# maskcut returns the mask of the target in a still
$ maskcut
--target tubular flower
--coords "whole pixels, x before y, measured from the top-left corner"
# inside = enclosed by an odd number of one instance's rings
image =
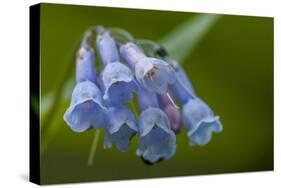
[[[157,102],[157,98],[152,96],[148,91],[142,91],[138,93],[138,101],[142,109],[139,119],[138,127],[140,136],[138,144],[138,148],[136,152],[137,155],[142,157],[145,160],[151,163],[154,163],[162,159],[167,160],[171,158],[174,154],[176,150],[176,140],[175,133],[171,129],[169,120],[165,113],[157,107],[156,108]],[[148,103],[149,99],[155,101]]]
[[[82,132],[92,127],[96,128],[100,128],[104,126],[106,121],[105,114],[105,109],[103,106],[103,102],[101,97],[101,93],[98,87],[94,84],[95,78],[95,69],[93,65],[94,61],[94,51],[90,48],[81,47],[78,53],[76,67],[76,79],[77,83],[73,91],[72,96],[70,107],[67,110],[64,115],[64,119],[67,124],[71,127],[71,129],[77,132]]]
[[[105,113],[105,109],[102,104],[101,93],[95,84],[89,81],[78,82],[73,91],[70,107],[67,110],[64,115],[64,119],[67,123],[74,131],[78,132],[82,132],[90,128],[101,128],[105,126],[106,122]]]
[[[212,136],[212,132],[214,132],[218,133],[222,131],[222,125],[219,120],[219,116],[214,116],[214,114],[207,104],[198,98],[197,98],[189,100],[184,106],[183,104],[183,120],[188,130],[188,133],[190,145],[205,145],[211,140]]]
[[[94,65],[94,56],[95,56],[94,52],[92,48],[81,47],[78,52],[76,62],[76,82],[78,83],[84,81],[90,81],[94,83],[96,80],[96,73]]]
[[[137,81],[138,81],[141,86],[149,91],[159,93],[157,94],[163,95],[167,93],[167,89],[168,85],[173,83],[175,80],[175,73],[171,66],[166,62],[160,59],[153,58],[149,57],[146,57],[136,44],[132,43],[128,43],[120,47],[120,52],[122,57],[130,66],[134,68]]]
[[[131,72],[128,67],[121,63],[115,62],[116,63],[111,63],[106,66],[102,73],[102,82],[104,86],[105,89],[103,98],[110,104],[108,105],[115,105],[124,103],[132,100],[132,92],[134,92],[137,88],[136,82],[135,82],[133,74]]]
[[[154,163],[162,159],[167,160],[171,158],[174,154],[176,150],[176,139],[175,134],[170,128],[170,124],[168,119],[165,113],[158,108],[149,107],[141,113],[138,126],[139,126],[140,137],[139,139],[138,148],[136,152],[137,155],[143,157],[143,159],[151,163]]]
[[[163,96],[158,96],[159,106],[160,104],[161,109],[163,109],[166,114],[167,115],[171,125],[171,129],[176,133],[179,133],[181,129],[181,116],[180,112],[178,108],[172,100],[174,100],[165,95],[161,95]]]
[[[134,76],[129,68],[125,65],[119,62],[119,56],[117,48],[114,40],[108,32],[104,31],[99,34],[96,41],[98,50],[102,61],[105,67],[102,73],[102,82],[105,90],[103,99],[106,100],[109,105],[115,105],[124,103],[128,101],[131,101],[132,97],[132,92],[137,89],[135,81]]]
[[[195,92],[189,79],[181,67],[178,67],[176,71],[176,81],[170,86],[170,90],[173,95],[177,97],[178,101],[182,104],[182,119],[185,126],[188,130],[187,134],[189,138],[189,142],[191,146],[197,145],[201,146],[207,144],[211,140],[212,136],[212,132],[218,133],[222,131],[222,125],[219,120],[219,116],[214,116],[214,114],[210,107],[195,95]]]

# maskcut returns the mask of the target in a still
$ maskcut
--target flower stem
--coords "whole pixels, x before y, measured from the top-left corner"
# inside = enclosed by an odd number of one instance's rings
[[[93,162],[94,162],[94,158],[95,156],[98,143],[99,139],[100,131],[100,129],[97,129],[95,132],[95,133],[92,144],[88,160],[88,166],[92,166]]]

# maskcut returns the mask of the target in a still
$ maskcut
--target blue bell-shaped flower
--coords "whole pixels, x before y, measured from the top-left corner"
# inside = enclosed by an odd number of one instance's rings
[[[167,93],[167,89],[168,85],[173,83],[175,80],[175,72],[173,68],[166,62],[160,59],[153,58],[149,57],[146,57],[139,47],[135,44],[130,42],[125,44],[120,47],[120,53],[122,57],[135,71],[136,78],[140,85],[145,89],[151,92],[155,92],[158,94],[163,95]]]
[[[138,128],[140,136],[138,144],[138,148],[136,152],[137,155],[142,157],[147,162],[154,163],[162,159],[167,160],[171,158],[174,154],[176,150],[176,140],[175,133],[171,129],[170,123],[168,118],[166,114],[160,109],[155,94],[148,92],[150,91],[140,90],[138,93],[138,102],[140,107],[142,111],[139,117]]]
[[[66,123],[70,126],[72,130],[78,132],[82,132],[90,128],[101,128],[105,127],[106,123],[106,117],[105,108],[103,105],[102,94],[101,92],[94,82],[96,80],[96,76],[94,64],[94,53],[92,48],[82,46],[78,52],[76,63],[76,79],[77,83],[73,91],[72,96],[71,103],[64,115],[64,119]]]
[[[117,48],[114,40],[111,36],[108,31],[102,31],[98,36],[96,41],[98,50],[102,61],[104,65],[104,69],[102,72],[102,81],[104,89],[104,98],[110,106],[115,105],[122,104],[132,100],[132,92],[136,90],[137,86],[132,73],[130,69],[119,61],[119,56]]]
[[[112,107],[108,109],[108,126],[106,129],[105,133],[104,146],[105,148],[109,148],[114,144],[118,149],[119,150],[123,152],[128,150],[130,145],[130,141],[133,135],[135,135],[138,131],[134,115],[127,107],[121,105],[119,106]]]
[[[212,137],[212,133],[214,132],[218,133],[222,131],[222,125],[219,120],[219,116],[214,116],[214,114],[208,105],[198,98],[193,98],[195,99],[191,99],[184,105],[183,106],[183,121],[185,125],[188,130],[188,133],[190,145],[199,145],[199,146],[207,144],[211,139]]]

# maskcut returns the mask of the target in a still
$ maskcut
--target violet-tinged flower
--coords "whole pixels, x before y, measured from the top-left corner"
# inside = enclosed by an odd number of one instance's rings
[[[104,146],[105,148],[109,148],[114,144],[119,150],[124,152],[128,150],[130,145],[130,141],[133,135],[135,135],[138,130],[135,122],[135,118],[133,113],[127,108],[127,107],[119,105],[121,106],[112,107],[108,109],[108,126],[105,132]]]
[[[139,82],[141,86],[149,91],[159,93],[157,94],[163,95],[167,93],[167,86],[175,81],[175,73],[172,67],[166,62],[160,59],[153,58],[144,56],[144,54],[136,44],[132,43],[128,43],[120,47],[120,52],[122,57],[129,65],[135,69],[135,73],[137,81]]]
[[[161,108],[162,109],[163,109],[166,114],[167,115],[171,125],[171,129],[176,133],[180,132],[181,128],[181,117],[180,112],[178,108],[174,102],[172,98],[171,98],[166,95],[159,95],[158,98],[159,104]]]
[[[222,131],[222,125],[219,120],[219,117],[214,115],[214,114],[208,105],[198,98],[193,98],[195,99],[190,99],[187,103],[183,105],[183,119],[184,123],[188,130],[188,133],[190,145],[199,145],[199,146],[207,144],[211,139],[212,137],[212,133],[214,132],[218,133]]]
[[[104,89],[104,96],[103,98],[107,101],[109,105],[114,105],[121,104],[128,101],[132,100],[132,92],[137,89],[136,83],[134,79],[134,76],[129,68],[125,65],[119,62],[119,56],[117,48],[114,40],[107,31],[104,31],[99,34],[96,41],[99,53],[101,57],[101,60],[105,66],[104,70],[102,72],[102,81]]]
[[[138,144],[138,148],[136,152],[137,155],[142,157],[145,160],[151,163],[154,163],[162,159],[166,160],[171,158],[174,154],[176,150],[176,138],[174,133],[171,129],[170,123],[168,118],[164,112],[158,107],[157,100],[156,96],[148,91],[142,90],[138,92],[138,102],[143,112],[140,114],[138,126],[140,136]]]
[[[101,128],[105,127],[106,123],[106,118],[105,109],[102,104],[102,96],[100,91],[95,84],[89,81],[78,82],[73,91],[70,107],[67,110],[64,115],[64,119],[66,123],[70,126],[73,131],[78,132],[82,132],[90,128]]]

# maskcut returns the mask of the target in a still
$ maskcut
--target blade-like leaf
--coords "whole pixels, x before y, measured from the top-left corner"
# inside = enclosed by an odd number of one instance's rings
[[[180,62],[182,62],[189,56],[200,41],[208,32],[212,25],[217,21],[220,16],[219,15],[211,14],[204,14],[193,17],[192,19],[189,19],[174,29],[163,38],[159,41],[161,45],[165,47],[165,48],[171,56],[172,57],[176,59]]]

